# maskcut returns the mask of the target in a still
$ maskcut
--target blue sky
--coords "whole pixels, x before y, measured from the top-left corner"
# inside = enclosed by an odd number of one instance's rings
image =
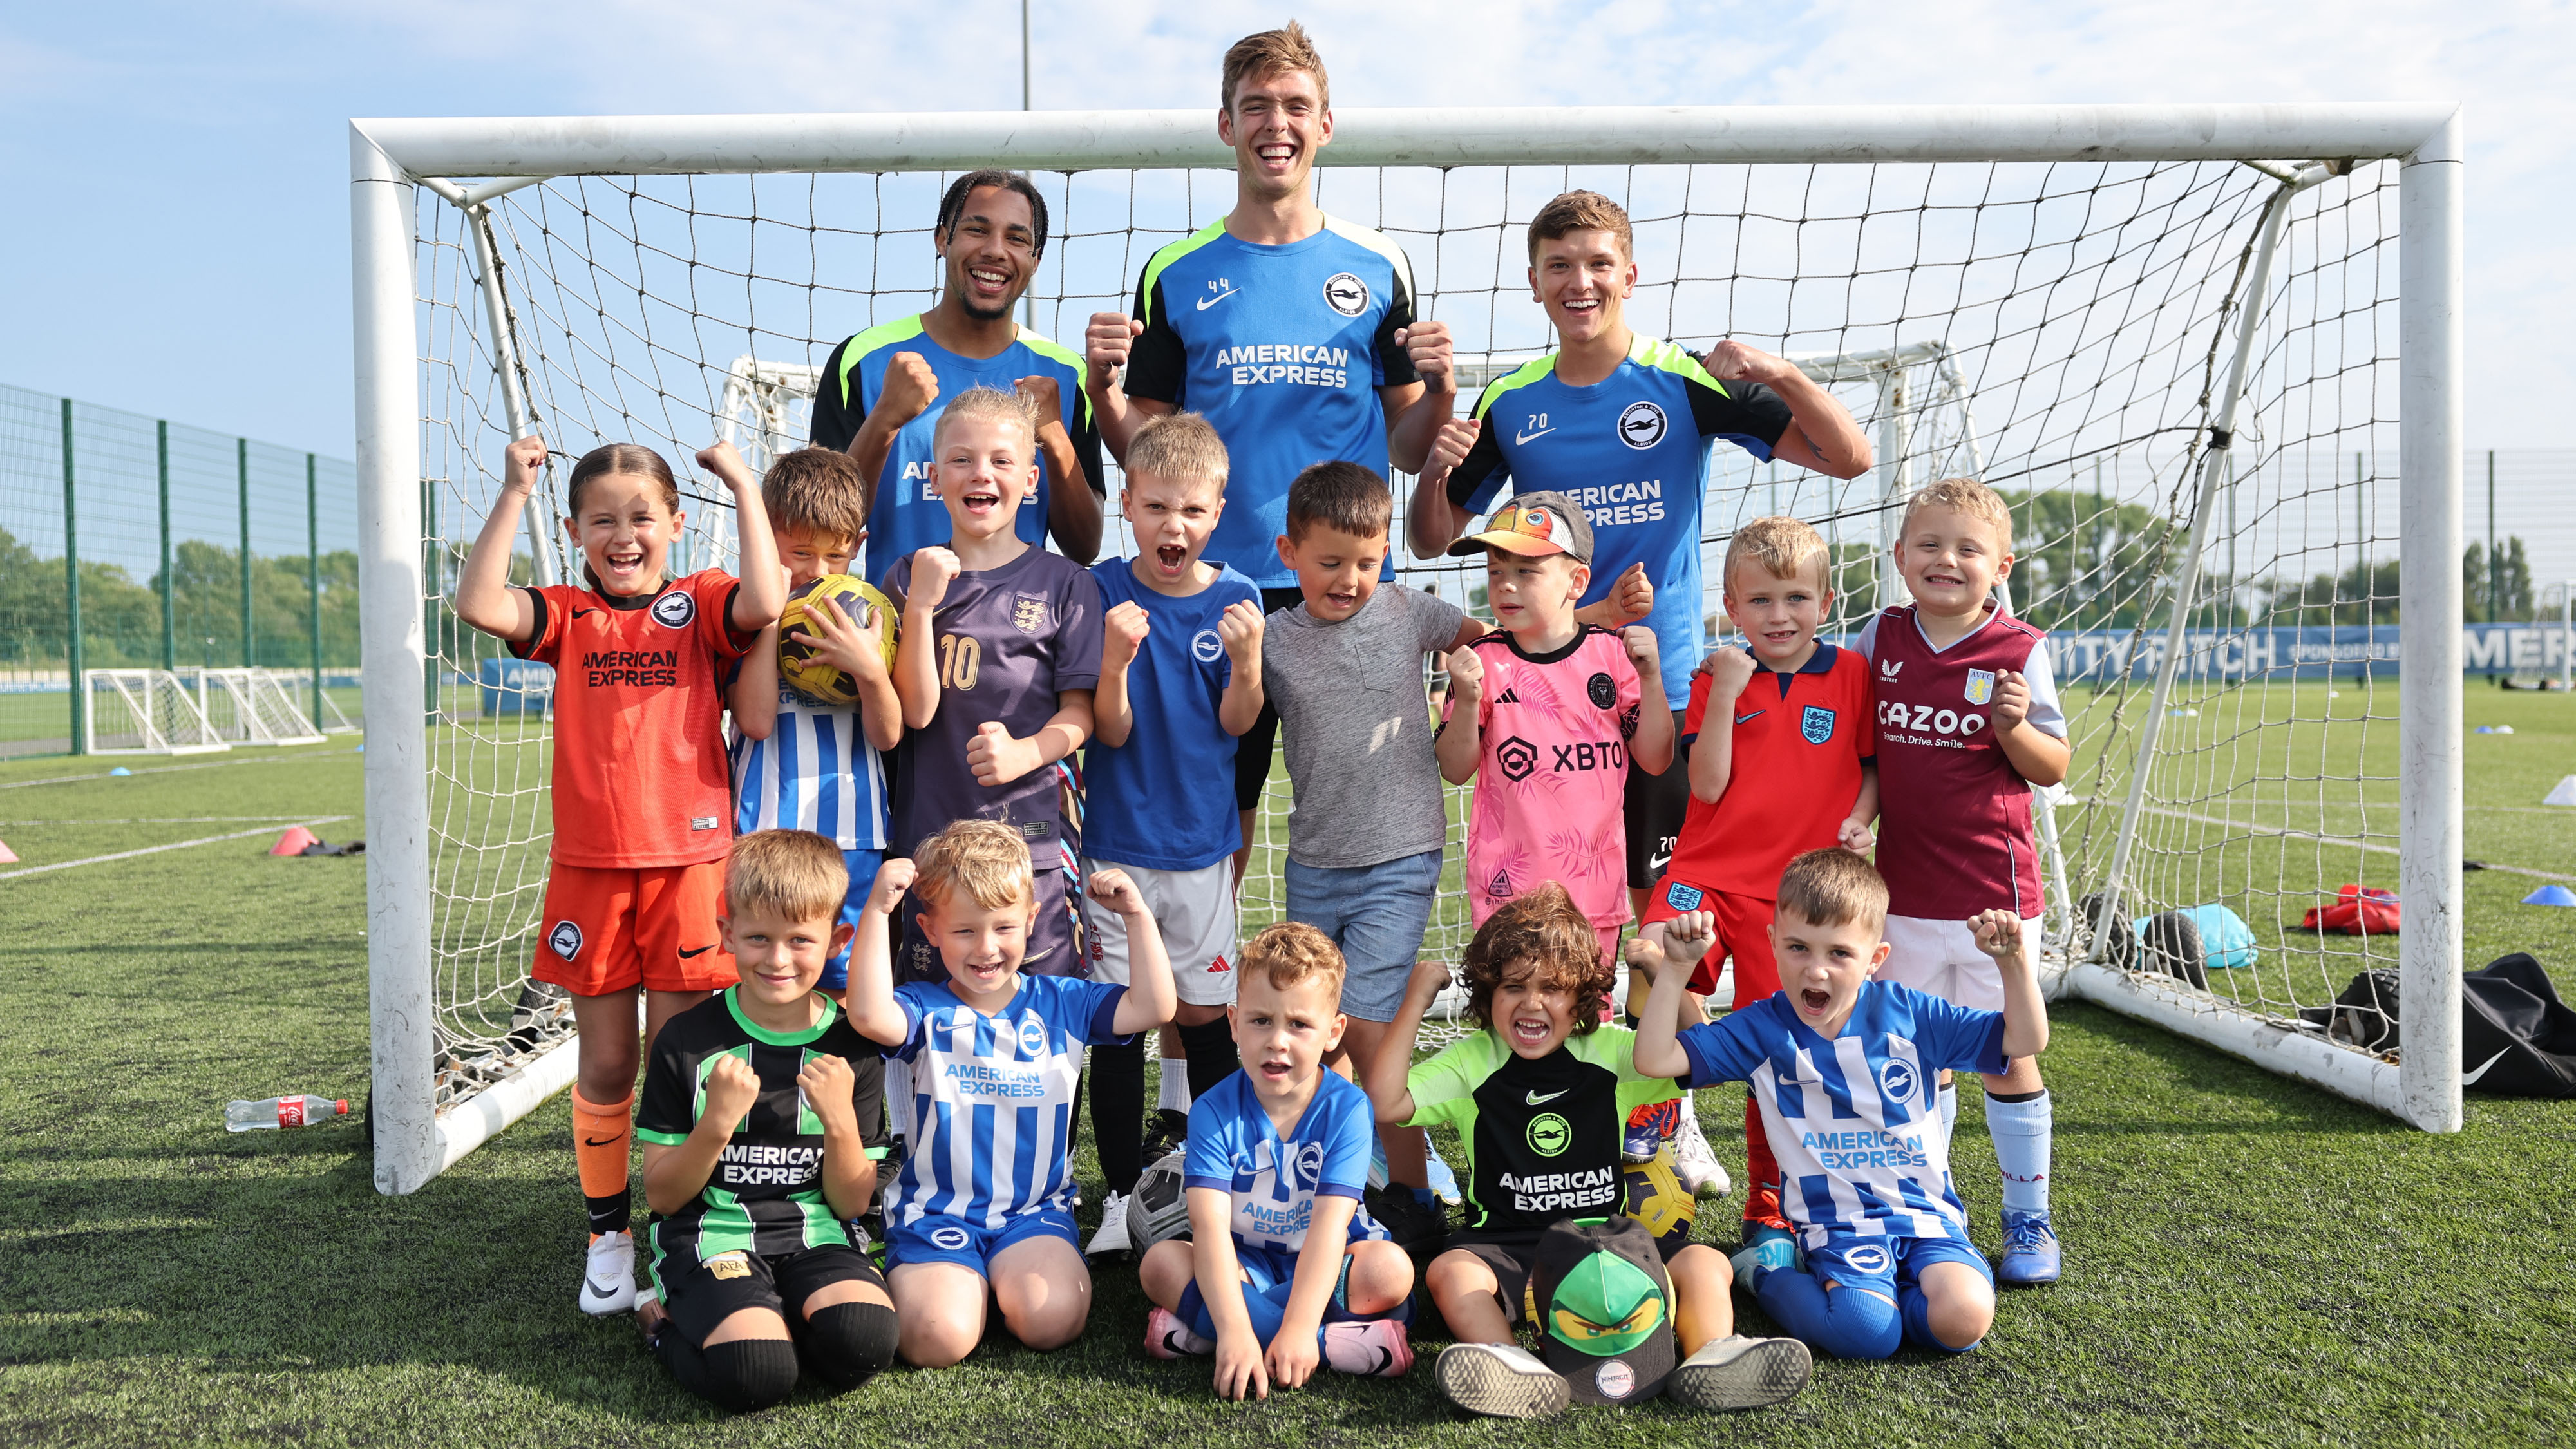
[[[0,295],[0,381],[347,457],[351,449],[345,120],[351,116],[1014,108],[1018,101],[1017,5],[1007,0],[714,6],[670,0],[537,6],[469,0],[433,5],[343,2],[14,8],[0,18],[0,179],[15,202]],[[2553,177],[2576,107],[2558,70],[2576,37],[2569,4],[2503,0],[2473,10],[2362,0],[2332,8],[2190,1],[2089,7],[2018,0],[1957,0],[1944,6],[1595,4],[1384,5],[1373,0],[1278,6],[1038,0],[1036,88],[1040,108],[1212,106],[1217,62],[1227,41],[1295,13],[1318,35],[1340,105],[2457,99],[2470,106],[2470,442],[2511,448],[2564,444],[2561,409],[2576,380],[2565,342],[2576,304],[2561,258],[2576,208]]]

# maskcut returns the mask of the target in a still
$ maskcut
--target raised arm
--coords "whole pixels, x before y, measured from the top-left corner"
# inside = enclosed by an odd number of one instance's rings
[[[1639,718],[1636,733],[1629,746],[1632,760],[1647,773],[1661,775],[1672,763],[1676,740],[1673,715],[1662,685],[1657,638],[1650,628],[1632,627],[1621,630],[1621,637],[1640,682]]]
[[[678,1212],[705,1189],[733,1132],[758,1097],[760,1080],[744,1059],[729,1055],[716,1058],[706,1077],[700,1114],[686,1139],[676,1146],[645,1142],[642,1155],[646,1201],[653,1212],[666,1215]]]
[[[1128,935],[1130,982],[1112,1017],[1112,1029],[1122,1036],[1158,1029],[1173,1019],[1177,996],[1159,927],[1134,883],[1124,871],[1113,867],[1094,871],[1086,885],[1091,898],[1120,916]]]
[[[1660,947],[1654,937],[1640,936],[1629,941],[1625,956],[1630,967],[1648,972],[1652,980],[1648,1000],[1638,1017],[1632,1062],[1639,1075],[1683,1078],[1691,1072],[1690,1059],[1678,1040],[1677,1032],[1687,981],[1714,939],[1713,914],[1706,912],[1687,912],[1664,923]]]
[[[2028,717],[2032,694],[2026,675],[2016,671],[1997,671],[1991,715],[1996,741],[2018,774],[2030,783],[2044,788],[2063,782],[2072,760],[2070,743],[2038,728]]]
[[[1150,635],[1150,617],[1131,599],[1112,606],[1104,612],[1104,634],[1100,676],[1094,697],[1094,730],[1100,742],[1113,748],[1127,745],[1134,721],[1128,682],[1129,671],[1143,641]]]
[[[2030,953],[2024,949],[2023,922],[2008,909],[1988,909],[1970,921],[1978,948],[1996,961],[2003,989],[2005,1026],[2001,1051],[2010,1059],[2034,1057],[2045,1051],[2050,1036],[2045,1003]]]
[[[1878,799],[1879,792],[1877,768],[1873,762],[1863,765],[1862,780],[1851,810],[1838,831],[1838,843],[1845,849],[1862,855],[1874,849],[1875,837],[1871,827],[1879,812]]]
[[[1450,981],[1448,968],[1440,962],[1420,961],[1408,982],[1405,997],[1397,1016],[1383,1036],[1370,1070],[1366,1086],[1376,1120],[1383,1125],[1402,1125],[1410,1122],[1416,1111],[1408,1080],[1414,1047],[1421,1020]]]
[[[1772,450],[1776,459],[1839,479],[1855,478],[1873,466],[1873,452],[1867,438],[1842,404],[1788,360],[1735,341],[1720,341],[1700,360],[1709,373],[1720,382],[1742,380],[1761,383],[1779,396],[1793,419]]]
[[[1400,471],[1420,474],[1424,469],[1436,436],[1455,414],[1457,393],[1452,340],[1445,322],[1419,319],[1395,334],[1395,342],[1405,348],[1420,382],[1380,388],[1381,406],[1386,410],[1390,461]]]
[[[1435,754],[1445,782],[1462,785],[1474,778],[1481,756],[1481,704],[1484,669],[1481,659],[1472,647],[1459,647],[1446,656],[1446,666],[1451,685],[1449,710],[1435,737]]]
[[[930,546],[917,551],[902,596],[903,618],[893,679],[902,707],[902,725],[909,730],[923,729],[933,720],[942,698],[937,672],[936,611],[950,584],[963,569],[958,557],[946,547]]]
[[[843,1006],[855,1031],[882,1046],[899,1046],[909,1037],[909,1020],[894,999],[888,923],[915,878],[915,866],[908,858],[884,860],[856,928],[848,974],[848,989]]]
[[[1232,736],[1242,736],[1256,723],[1265,701],[1262,667],[1262,645],[1267,623],[1257,600],[1239,600],[1227,607],[1218,621],[1219,638],[1230,659],[1230,677],[1220,699],[1219,718],[1221,726]]]
[[[765,628],[739,663],[727,691],[727,705],[737,733],[746,739],[766,740],[774,730],[778,711],[778,626],[774,624]]]
[[[1450,501],[1447,490],[1449,477],[1474,449],[1481,434],[1481,422],[1473,418],[1447,418],[1435,432],[1421,468],[1407,512],[1408,543],[1417,560],[1442,556],[1450,544],[1461,536],[1474,514]]]
[[[514,643],[533,639],[537,628],[536,606],[525,592],[510,585],[508,578],[514,543],[524,513],[548,454],[542,439],[534,436],[513,441],[505,451],[502,493],[484,523],[460,573],[453,607],[459,619],[477,630]]]
[[[1706,804],[1717,804],[1731,781],[1732,732],[1736,703],[1755,671],[1755,662],[1747,650],[1727,645],[1711,653],[1704,664],[1711,680],[1699,729],[1689,754],[1689,781],[1694,798]]]
[[[854,1098],[856,1077],[850,1065],[838,1056],[822,1055],[809,1058],[798,1075],[799,1088],[824,1128],[822,1175],[825,1200],[843,1222],[854,1219],[865,1213],[876,1182],[876,1167],[867,1155]]]
[[[1616,580],[1610,592],[1594,604],[1577,609],[1575,617],[1579,623],[1615,630],[1644,618],[1652,612],[1655,593],[1654,587],[1641,562],[1631,564]]]
[[[936,401],[939,391],[937,380],[926,360],[916,352],[898,352],[890,358],[876,398],[845,448],[859,468],[862,477],[864,511],[872,516],[876,495],[897,433]]]
[[[780,564],[759,481],[731,443],[720,441],[697,453],[697,462],[727,485],[734,495],[740,564],[739,586],[735,593],[728,622],[737,634],[755,634],[776,623],[786,605],[786,575]]]
[[[1052,483],[1049,493],[1049,530],[1064,556],[1087,565],[1097,557],[1103,526],[1100,497],[1093,493],[1075,441],[1064,425],[1057,381],[1053,377],[1038,375],[1017,379],[1015,390],[1030,400],[1041,423],[1035,439]]]
[[[1146,422],[1174,411],[1171,403],[1155,399],[1130,397],[1123,389],[1121,374],[1127,364],[1136,338],[1144,332],[1146,323],[1118,312],[1094,313],[1086,330],[1084,387],[1093,409],[1103,443],[1122,467],[1133,436]]]

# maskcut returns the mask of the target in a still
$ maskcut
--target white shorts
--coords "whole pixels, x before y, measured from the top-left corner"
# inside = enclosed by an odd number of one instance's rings
[[[1118,868],[1133,880],[1162,936],[1180,1003],[1218,1007],[1235,1001],[1236,907],[1231,859],[1190,871],[1160,870],[1085,857],[1085,877],[1102,868]],[[1090,979],[1124,985],[1131,980],[1125,919],[1086,897],[1083,903],[1093,959]]]
[[[1884,926],[1890,955],[1874,975],[1876,979],[1909,987],[1965,1008],[1999,1012],[2005,1008],[1999,970],[1994,960],[1977,948],[1973,931],[1965,920],[1889,916]],[[2023,921],[2022,947],[2025,957],[2036,967],[2041,917],[2031,917]]]

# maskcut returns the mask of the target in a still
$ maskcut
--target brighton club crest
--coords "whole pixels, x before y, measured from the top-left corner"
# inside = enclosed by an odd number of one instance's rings
[[[1834,733],[1836,713],[1832,708],[1811,705],[1804,708],[1801,723],[1801,735],[1809,744],[1819,745],[1827,743]]]
[[[1993,697],[1995,675],[1993,671],[1971,669],[1967,672],[1964,696],[1969,705],[1987,705]]]

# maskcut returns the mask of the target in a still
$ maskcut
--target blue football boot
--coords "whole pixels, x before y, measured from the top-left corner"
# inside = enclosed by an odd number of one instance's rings
[[[2047,1212],[2027,1213],[2005,1211],[2002,1216],[2005,1246],[1997,1268],[1997,1283],[2006,1286],[2031,1286],[2054,1283],[2061,1277],[2061,1249]]]

